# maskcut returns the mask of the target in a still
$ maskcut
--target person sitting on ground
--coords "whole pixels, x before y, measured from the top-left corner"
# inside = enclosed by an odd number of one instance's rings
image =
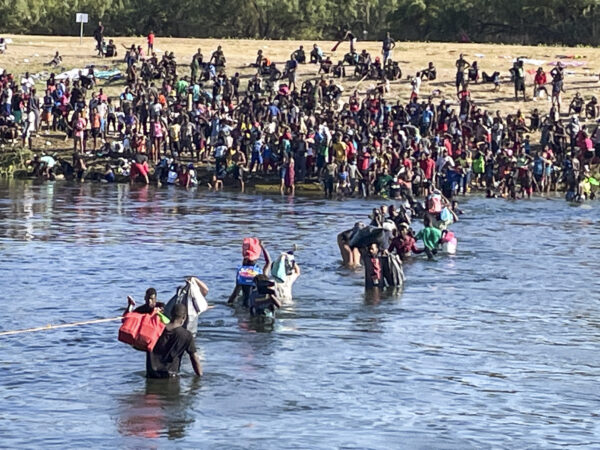
[[[111,38],[106,46],[104,56],[108,58],[113,58],[118,56],[117,47],[113,40]]]
[[[55,67],[62,63],[62,57],[57,50],[52,60],[47,63],[43,64],[46,66],[51,66]]]
[[[257,51],[257,55],[254,63],[249,66],[259,69],[259,73],[263,74],[262,73],[262,69],[268,65],[267,63],[268,59],[264,56],[262,48]]]
[[[324,73],[322,74],[327,74],[331,73],[332,64],[333,64],[331,59],[328,55],[324,60],[321,61],[320,66],[318,73],[319,74]]]
[[[332,69],[332,73],[334,77],[339,78],[344,78],[346,75],[345,67],[344,66],[343,61],[340,60]]]
[[[468,74],[468,81],[477,83],[479,80],[479,73],[478,62],[474,61],[472,65],[469,67],[467,72]]]
[[[310,63],[313,64],[321,63],[323,59],[323,52],[319,46],[315,43],[310,53]]]
[[[358,57],[358,61],[356,67],[356,74],[362,77],[367,75],[370,67],[372,63],[371,55],[364,48]]]
[[[213,63],[216,68],[224,68],[226,63],[226,59],[222,50],[222,48],[220,44],[215,51],[211,56],[209,63],[209,64]]]
[[[306,63],[306,55],[302,45],[300,45],[299,48],[292,53],[290,59],[293,59],[299,63],[302,64]]]
[[[436,79],[437,75],[437,70],[435,67],[433,62],[429,62],[428,66],[427,68],[422,70],[421,73],[421,78],[424,80],[428,81],[432,81]]]
[[[587,103],[585,107],[586,119],[596,119],[598,116],[600,112],[600,108],[598,105],[598,101],[596,97],[592,96],[591,100]]]
[[[399,80],[402,76],[402,72],[399,64],[397,61],[393,61],[390,57],[386,62],[384,66],[384,75],[385,79],[390,80],[394,80],[392,81]]]
[[[582,111],[584,106],[584,100],[581,96],[579,92],[576,92],[575,95],[571,101],[569,107],[568,113],[570,116],[571,112],[571,111],[575,114],[579,115]]]
[[[349,65],[354,66],[357,64],[359,55],[355,52],[350,52],[346,54],[345,55],[343,61],[344,63]]]

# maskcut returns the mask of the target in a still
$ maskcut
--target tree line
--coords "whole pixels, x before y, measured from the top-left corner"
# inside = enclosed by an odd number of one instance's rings
[[[383,37],[388,30],[395,40],[436,41],[460,41],[535,44],[595,45],[599,39],[600,2],[595,0],[359,0],[136,0],[0,0],[0,33],[78,35],[79,28],[75,21],[75,12],[89,13],[88,32],[101,19],[106,26],[106,36],[145,35],[152,29],[158,36],[188,37],[294,39],[339,39],[348,27],[361,39],[375,40]]]

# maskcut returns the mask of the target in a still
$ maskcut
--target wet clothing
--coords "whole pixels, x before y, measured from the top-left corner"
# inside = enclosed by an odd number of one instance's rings
[[[192,333],[181,326],[171,329],[167,326],[157,342],[152,352],[147,352],[146,364],[147,378],[165,378],[177,376],[180,369],[182,355],[187,352],[191,357],[196,351],[195,344]]]
[[[419,232],[416,237],[417,240],[422,239],[427,250],[434,250],[436,249],[441,238],[441,231],[434,227],[426,227]]]
[[[274,317],[274,314],[277,307],[271,298],[269,294],[260,293],[254,288],[253,291],[250,295],[249,305],[249,309],[251,316],[256,317]]]
[[[363,259],[365,271],[365,288],[369,289],[377,287],[383,287],[383,278],[382,267],[381,262],[379,257],[373,257],[369,255],[365,252],[363,255]]]

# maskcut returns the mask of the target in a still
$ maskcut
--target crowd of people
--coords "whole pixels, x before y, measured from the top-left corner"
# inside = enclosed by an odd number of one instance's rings
[[[316,43],[308,55],[302,46],[292,52],[282,68],[260,49],[252,65],[257,72],[248,79],[230,71],[221,45],[206,57],[199,48],[190,62],[179,63],[172,51],[157,57],[152,31],[147,38],[147,50],[140,45],[123,46],[126,68],[122,93],[111,98],[98,86],[93,66],[72,80],[49,76],[44,87],[27,72],[20,79],[5,71],[0,76],[0,137],[5,140],[22,139],[22,144],[32,146],[32,137],[41,132],[61,132],[73,142],[74,159],[55,161],[51,168],[37,156],[32,162],[35,173],[51,178],[59,170],[82,181],[87,175],[86,159],[93,154],[123,157],[117,167],[107,166],[102,176],[107,181],[115,180],[115,172],[149,183],[153,174],[156,181],[189,187],[199,183],[198,165],[210,164],[214,169],[208,185],[218,191],[226,182],[236,183],[243,191],[247,178],[278,178],[282,192],[294,193],[296,183],[321,182],[327,198],[380,195],[392,198],[422,195],[429,184],[440,189],[447,198],[467,193],[474,187],[486,190],[488,196],[529,197],[534,192],[545,193],[563,186],[572,200],[593,196],[597,182],[591,170],[600,162],[600,129],[582,124],[585,119],[597,119],[599,110],[595,97],[587,103],[577,94],[566,112],[560,96],[565,89],[563,68],[559,65],[551,71],[551,108],[547,114],[537,108],[527,115],[519,107],[513,115],[485,109],[472,95],[470,85],[481,82],[500,84],[500,73],[481,74],[477,62],[468,63],[462,54],[456,62],[456,99],[421,94],[421,86],[439,77],[433,61],[410,78],[411,94],[407,102],[389,96],[390,82],[401,78],[400,64],[392,59],[395,43],[388,33],[382,44],[381,56],[373,58],[366,50],[358,51],[356,39],[350,30],[338,45],[348,39],[350,51],[336,63]],[[343,77],[374,78],[377,85],[362,91],[344,92]],[[99,55],[114,58],[117,54],[113,40],[107,44],[101,22],[94,34]],[[525,95],[523,61],[517,60],[509,72],[515,87],[515,99]],[[533,99],[547,93],[545,71],[540,67],[534,79]],[[298,68],[305,63],[319,66],[316,77],[299,80]],[[540,143],[531,143],[529,134],[541,131]],[[60,61],[58,53],[52,62]]]
[[[351,270],[364,269],[365,294],[367,299],[379,301],[383,292],[399,293],[404,285],[403,263],[422,252],[432,261],[438,255],[456,253],[458,240],[449,227],[459,220],[458,204],[445,198],[439,190],[429,186],[424,202],[413,200],[373,209],[368,225],[358,222],[350,229],[339,233],[337,239],[343,266]],[[193,339],[198,329],[198,315],[210,308],[205,298],[210,288],[196,277],[188,277],[185,288],[178,288],[174,297],[167,304],[157,301],[157,291],[153,288],[147,289],[144,304],[134,309],[135,301],[129,297],[118,339],[146,352],[146,375],[151,378],[170,378],[178,375],[184,353],[188,353],[195,375],[202,376],[202,368]],[[272,330],[278,308],[293,302],[292,287],[302,273],[294,255],[295,246],[291,251],[281,253],[273,260],[261,239],[249,237],[242,242],[242,260],[236,271],[234,288],[226,304],[249,317],[249,326],[258,331]],[[416,234],[412,227],[418,217],[423,220],[423,228]],[[422,248],[417,247],[417,241],[422,241]]]

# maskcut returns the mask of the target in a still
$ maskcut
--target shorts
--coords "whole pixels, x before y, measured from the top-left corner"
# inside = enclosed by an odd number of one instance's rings
[[[457,72],[456,77],[456,87],[458,87],[462,84],[464,83],[464,72]]]
[[[263,160],[262,155],[254,153],[252,154],[251,163],[249,164],[253,165],[254,163],[263,164]]]
[[[518,91],[524,91],[525,89],[525,82],[523,78],[517,78],[515,81],[515,90]]]

